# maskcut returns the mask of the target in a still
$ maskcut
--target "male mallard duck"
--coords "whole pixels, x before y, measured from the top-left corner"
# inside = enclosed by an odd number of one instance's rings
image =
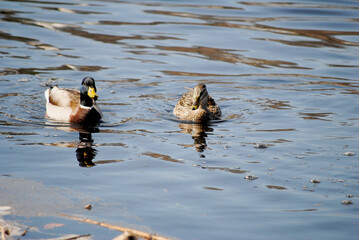
[[[184,94],[179,101],[175,107],[173,111],[174,115],[175,115],[181,119],[185,120],[189,120],[197,122],[201,122],[216,119],[220,119],[221,115],[221,110],[219,106],[215,102],[213,98],[209,96],[205,84],[199,84],[192,89],[189,87],[189,91]]]
[[[46,104],[46,116],[55,120],[60,121],[75,123],[92,123],[97,122],[103,117],[102,113],[100,109],[96,104],[96,100],[98,96],[96,92],[95,80],[90,77],[85,77],[82,82],[81,91],[76,90],[60,88],[56,86],[46,90],[45,92]]]

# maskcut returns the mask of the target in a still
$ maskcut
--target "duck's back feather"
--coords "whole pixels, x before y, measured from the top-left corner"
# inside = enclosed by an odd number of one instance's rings
[[[70,107],[61,107],[54,105],[50,103],[47,103],[46,106],[46,116],[49,118],[54,119],[58,121],[66,122],[70,122],[70,117],[73,111]]]
[[[56,86],[46,91],[49,91],[48,98],[48,102],[51,104],[59,107],[68,108],[68,107],[74,110],[76,110],[80,105],[80,93],[78,90],[66,89],[60,88]]]
[[[207,107],[210,112],[211,112],[213,116],[212,119],[216,119],[216,120],[221,118],[222,115],[221,110],[219,106],[220,105],[217,105],[213,98],[209,96],[208,101]]]

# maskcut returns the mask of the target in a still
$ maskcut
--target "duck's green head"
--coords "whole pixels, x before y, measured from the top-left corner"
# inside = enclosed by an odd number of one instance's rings
[[[85,77],[82,82],[81,93],[82,94],[86,95],[92,99],[97,100],[98,96],[96,92],[97,90],[95,84],[95,80],[93,78],[89,77]]]

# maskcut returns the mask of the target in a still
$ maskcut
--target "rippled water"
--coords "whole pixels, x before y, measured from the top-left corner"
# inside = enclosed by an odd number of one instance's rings
[[[357,239],[359,232],[359,115],[359,1],[153,1],[59,1],[1,1],[0,44],[0,118],[1,158],[0,205],[13,206],[13,213],[5,219],[20,221],[25,225],[38,227],[39,232],[31,231],[23,238],[47,238],[71,233],[90,234],[96,239],[110,239],[119,233],[65,219],[56,213],[65,213],[114,224],[129,226],[179,239]],[[94,129],[57,123],[45,118],[45,103],[43,92],[51,85],[78,89],[84,76],[95,77],[99,96],[98,103],[105,115],[104,122]],[[172,115],[172,110],[186,88],[201,82],[206,84],[210,94],[222,108],[223,119],[204,125],[181,122]],[[41,227],[48,222],[58,222],[66,224],[59,230],[46,230]],[[89,203],[94,207],[90,212],[82,207]],[[355,204],[343,205],[342,200],[349,200]],[[255,148],[256,144],[265,144],[267,148]],[[258,176],[249,181],[245,176]],[[347,157],[345,152],[358,153]],[[312,183],[313,178],[321,183]]]

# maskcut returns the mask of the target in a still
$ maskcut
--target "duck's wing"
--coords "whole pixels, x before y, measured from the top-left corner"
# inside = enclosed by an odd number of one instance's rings
[[[187,92],[183,94],[183,95],[177,104],[178,105],[182,106],[183,107],[188,108],[192,107],[193,103],[193,91],[191,88],[190,91]]]
[[[53,87],[49,92],[48,97],[48,101],[49,103],[58,107],[66,108],[70,108],[74,110],[78,108],[80,105],[80,92],[77,90],[70,89],[66,89],[55,87]]]
[[[207,107],[210,112],[212,113],[214,119],[219,119],[221,116],[222,115],[221,110],[218,104],[216,104],[215,100],[211,97],[209,95]]]
[[[184,119],[188,118],[189,113],[193,103],[193,89],[190,89],[190,90],[183,94],[183,95],[176,105],[173,111],[173,114],[178,117],[182,119]]]

